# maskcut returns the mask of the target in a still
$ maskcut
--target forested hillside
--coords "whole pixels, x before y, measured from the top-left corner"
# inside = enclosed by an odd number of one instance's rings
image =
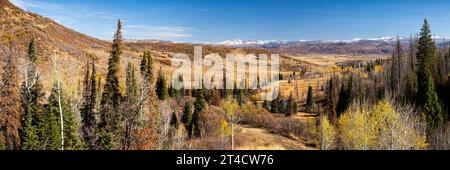
[[[0,60],[0,150],[162,150],[209,149],[221,150],[248,149],[308,149],[339,150],[401,150],[450,149],[449,103],[450,79],[450,45],[436,45],[430,22],[425,20],[416,37],[412,36],[407,46],[398,39],[392,46],[392,55],[374,55],[336,54],[330,55],[316,54],[305,57],[300,54],[281,54],[281,70],[279,74],[280,92],[273,100],[261,100],[262,86],[252,90],[245,82],[234,82],[234,88],[222,89],[207,89],[203,85],[198,89],[175,89],[171,75],[175,68],[171,66],[171,57],[176,53],[186,53],[192,58],[195,44],[163,42],[127,42],[122,32],[123,23],[119,19],[112,43],[96,39],[66,28],[49,19],[19,9],[6,0],[0,0]],[[274,51],[257,48],[240,48],[206,45],[203,52],[224,55],[229,53],[248,54],[269,54]],[[243,83],[244,88],[237,89],[238,83]],[[191,81],[178,77],[180,81]]]

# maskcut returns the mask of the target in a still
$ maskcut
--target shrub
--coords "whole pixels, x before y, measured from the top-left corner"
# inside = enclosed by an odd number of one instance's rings
[[[450,124],[448,123],[440,126],[433,130],[429,136],[430,148],[430,149],[437,150],[450,150]]]
[[[223,110],[217,107],[209,107],[211,108],[201,113],[201,116],[199,124],[199,129],[202,129],[201,134],[202,137],[219,137],[221,125],[223,118],[223,114],[224,114]]]
[[[365,105],[354,105],[339,118],[339,135],[342,149],[347,149],[366,150],[370,149],[379,150],[399,150],[424,149],[428,147],[426,140],[426,124],[423,118],[414,115],[419,115],[409,106],[403,106],[399,108],[394,107],[392,103],[386,100],[383,100],[370,109],[366,109]]]
[[[288,117],[278,117],[262,108],[258,108],[251,104],[246,105],[242,106],[242,110],[240,114],[241,123],[254,126],[258,128],[264,128],[269,130],[273,133],[278,134],[289,137],[297,137],[305,139],[312,139],[312,136],[309,130],[309,123],[305,121],[298,120]]]
[[[319,121],[319,125],[314,129],[313,130],[312,135],[313,133],[316,137],[315,144],[320,147],[321,150],[331,150],[336,148],[337,134],[336,128],[331,124],[327,116],[322,116]]]

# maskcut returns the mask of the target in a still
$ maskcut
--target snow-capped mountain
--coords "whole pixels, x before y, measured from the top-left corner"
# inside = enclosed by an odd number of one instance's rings
[[[243,40],[239,39],[233,40],[228,40],[220,42],[214,43],[215,45],[234,46],[260,46],[274,44],[278,44],[299,43],[348,43],[369,42],[378,42],[383,43],[381,42],[390,43],[397,41],[397,37],[378,37],[376,38],[356,38],[348,40],[300,40],[296,41],[278,40]],[[448,38],[437,36],[434,37],[434,38],[437,44],[442,43],[446,40],[450,39]],[[400,42],[405,42],[410,40],[410,38],[408,37],[399,37]]]
[[[217,43],[216,43],[217,45],[234,46],[247,46],[260,45],[277,44],[283,44],[289,42],[285,40],[243,40],[237,39],[239,40],[229,40]]]
[[[262,48],[269,49],[275,52],[286,53],[318,53],[347,54],[351,53],[364,54],[391,54],[393,49],[394,44],[397,40],[397,37],[379,37],[375,38],[356,38],[348,40],[299,40],[295,41],[279,40],[229,40],[217,43],[213,43],[213,45],[217,45],[233,47],[243,47]],[[399,37],[400,42],[405,46],[405,49],[408,48],[411,39],[408,37]],[[436,36],[434,38],[438,46],[442,46],[446,42],[446,38]]]

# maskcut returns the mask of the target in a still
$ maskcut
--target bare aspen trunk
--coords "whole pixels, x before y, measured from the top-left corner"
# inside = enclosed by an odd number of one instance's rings
[[[233,121],[231,124],[231,131],[232,129],[231,136],[231,150],[234,150],[234,140],[235,128],[234,130],[235,127]]]
[[[58,92],[58,100],[60,116],[61,133],[61,150],[64,150],[64,129],[63,116],[61,100],[61,92],[59,79],[57,84]]]
[[[64,150],[64,123],[62,107],[61,98],[61,87],[60,76],[57,74],[56,73],[57,89],[58,97],[58,101],[60,117],[60,124],[61,146],[61,150]],[[55,56],[52,56],[53,68],[56,72],[57,73],[58,73],[58,71],[57,62]]]

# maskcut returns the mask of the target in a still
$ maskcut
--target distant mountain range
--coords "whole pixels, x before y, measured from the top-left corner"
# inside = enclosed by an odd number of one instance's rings
[[[249,47],[256,48],[263,48],[268,49],[274,52],[282,53],[305,54],[313,53],[330,54],[391,54],[393,50],[394,43],[396,42],[397,37],[381,37],[377,38],[364,39],[359,38],[348,40],[300,40],[296,41],[276,40],[230,40],[217,43],[213,43],[216,45],[235,47],[241,47],[245,48]],[[410,41],[410,38],[401,37],[399,38],[404,47],[404,49],[408,49]],[[446,41],[444,37],[435,37],[435,40],[438,46],[443,46]]]
[[[0,43],[5,43],[8,39],[14,41],[22,51],[25,51],[27,42],[33,37],[35,38],[43,56],[48,56],[55,52],[66,53],[77,58],[86,58],[94,51],[98,51],[107,52],[110,47],[110,42],[94,38],[65,27],[50,19],[37,14],[28,12],[15,6],[7,0],[0,0]],[[231,40],[215,43],[174,43],[166,41],[156,40],[125,40],[129,47],[141,49],[152,49],[155,51],[175,51],[180,52],[180,49],[187,51],[193,51],[189,48],[180,48],[184,44],[189,47],[195,44],[212,45],[209,51],[223,51],[224,47],[229,50],[233,48],[246,48],[246,50],[255,49],[267,51],[274,53],[285,54],[377,54],[391,55],[396,38],[394,37],[381,37],[365,39],[360,38],[348,40],[299,40],[295,41],[279,40]],[[409,48],[409,38],[400,38],[405,50]],[[436,41],[439,46],[443,46],[444,42],[444,38],[440,37],[436,37]],[[136,49],[128,49],[135,52]]]

